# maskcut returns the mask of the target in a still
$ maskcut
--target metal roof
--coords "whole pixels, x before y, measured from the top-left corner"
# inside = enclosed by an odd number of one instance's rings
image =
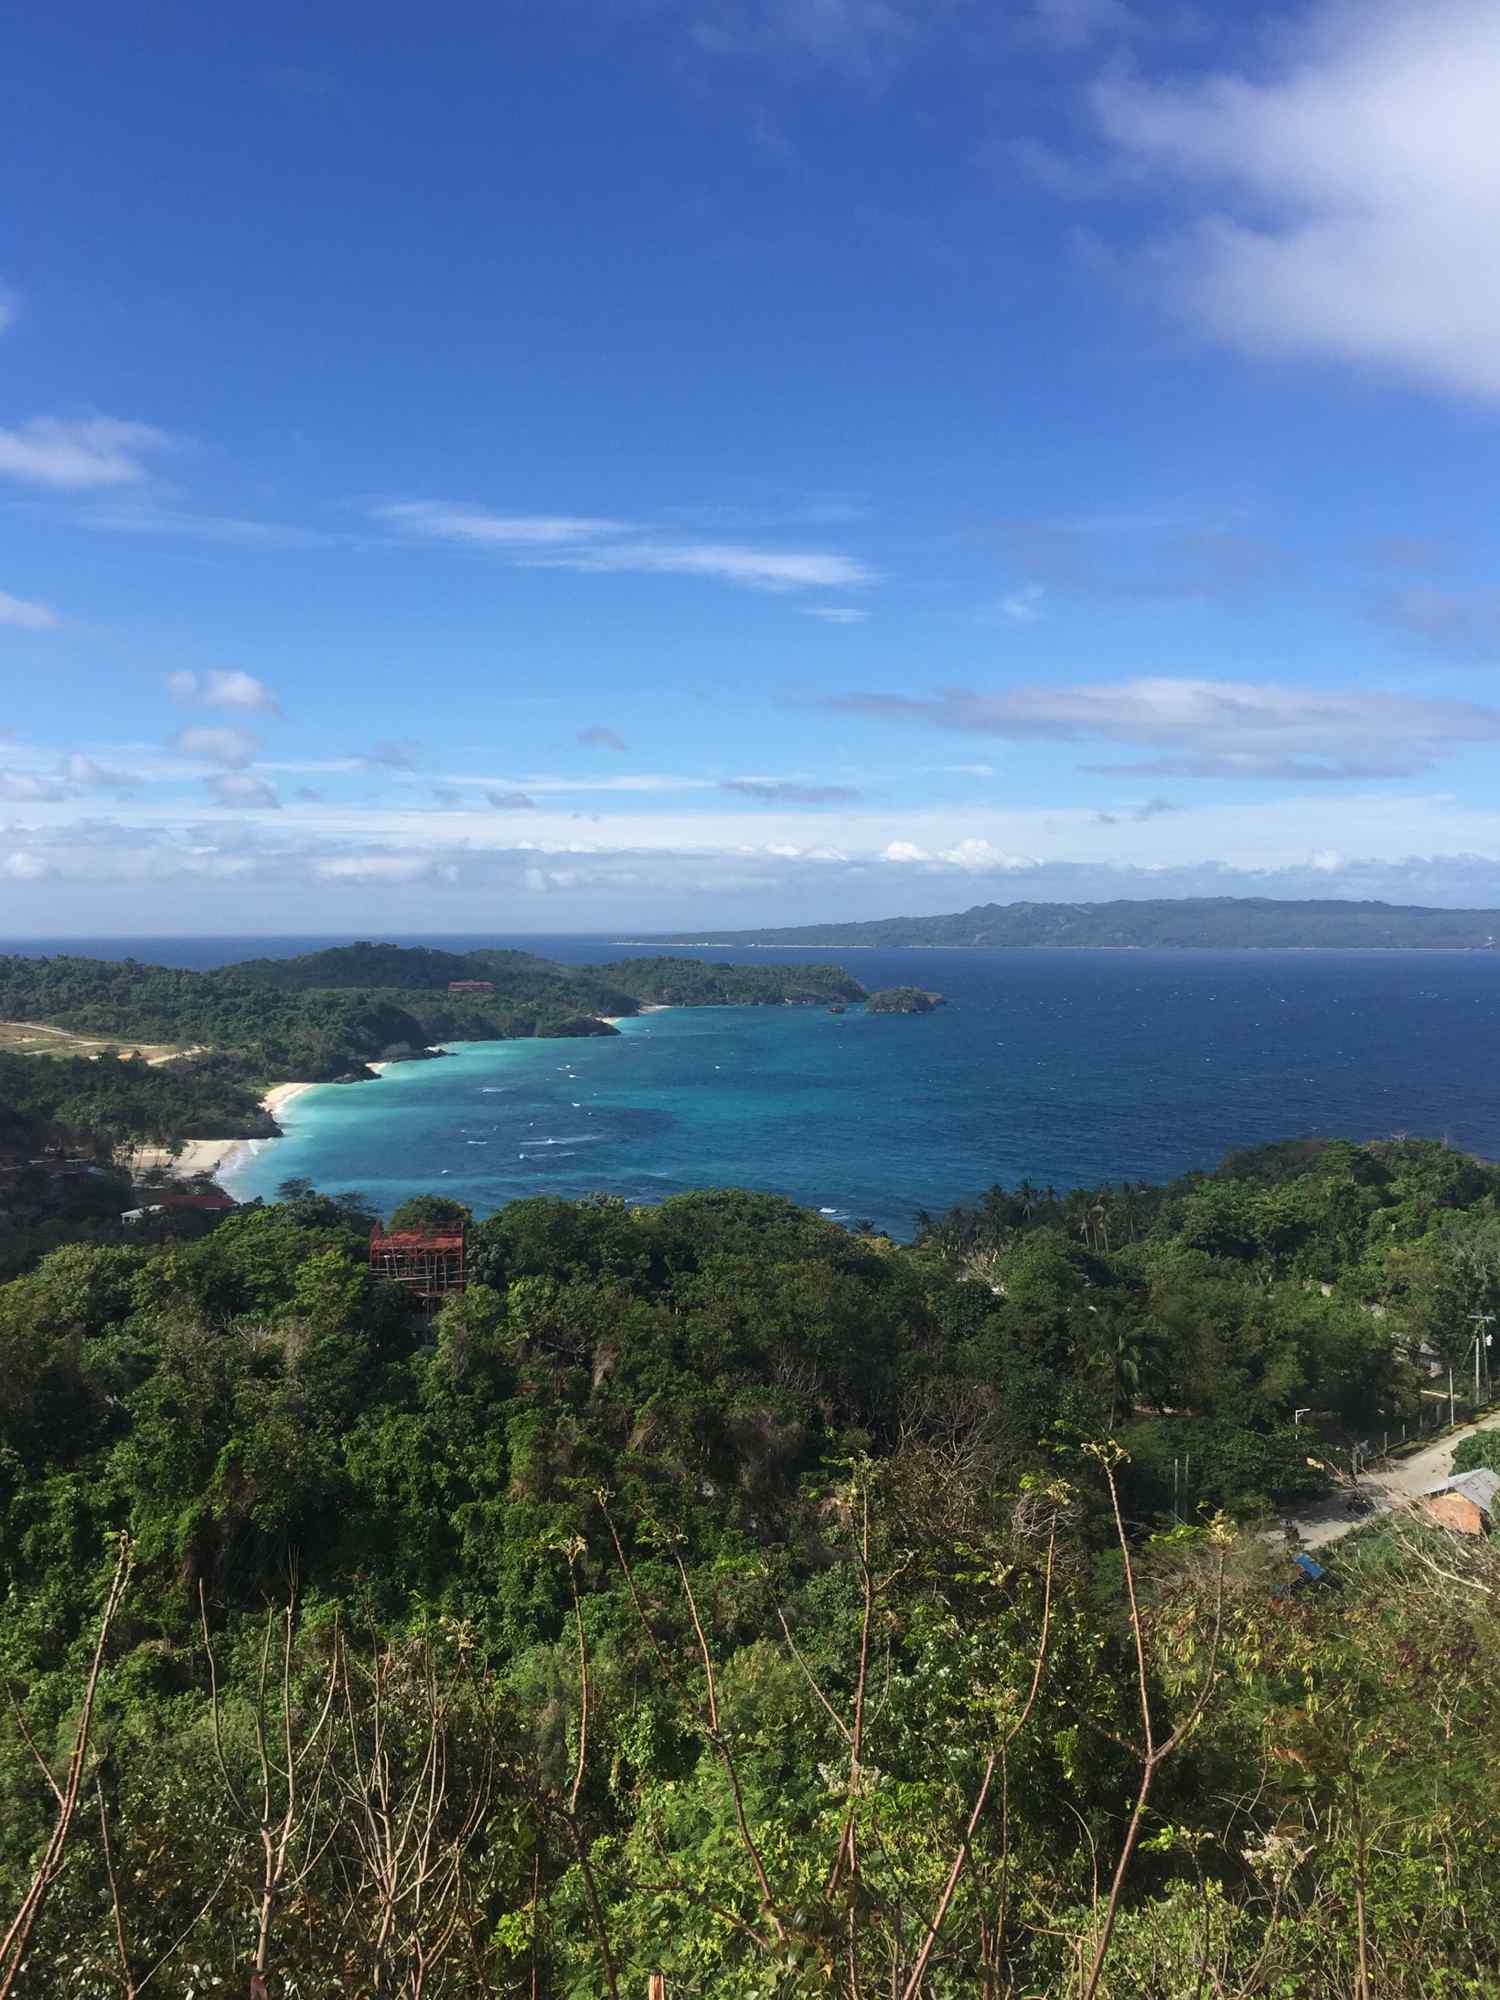
[[[1500,1473],[1487,1468],[1476,1468],[1467,1472],[1453,1475],[1429,1491],[1428,1498],[1446,1492],[1455,1492],[1470,1500],[1482,1513],[1491,1514],[1496,1512],[1496,1498],[1500,1491]]]

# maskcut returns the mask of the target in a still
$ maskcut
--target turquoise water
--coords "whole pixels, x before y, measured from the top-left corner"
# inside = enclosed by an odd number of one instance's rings
[[[628,1021],[617,1039],[462,1044],[450,1058],[394,1067],[380,1081],[306,1091],[284,1111],[285,1140],[264,1143],[230,1162],[224,1181],[238,1197],[270,1196],[285,1177],[304,1176],[327,1190],[360,1189],[384,1210],[415,1190],[444,1190],[485,1212],[521,1195],[608,1191],[646,1202],[683,1189],[728,1183],[783,1192],[840,1220],[868,1219],[905,1236],[919,1207],[938,1210],[999,1180],[1075,1185],[1122,1178],[1159,1179],[1213,1164],[1232,1148],[1313,1131],[1366,1138],[1404,1130],[1500,1157],[1500,956],[1434,953],[951,951],[846,952],[845,963],[869,986],[912,983],[945,991],[949,1006],[918,1018],[786,1009],[670,1010]],[[534,947],[576,960],[613,956],[595,940],[532,940]],[[774,954],[705,951],[699,956],[757,961]]]

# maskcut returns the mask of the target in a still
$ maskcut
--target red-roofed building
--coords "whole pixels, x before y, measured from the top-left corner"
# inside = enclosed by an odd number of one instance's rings
[[[404,1231],[386,1234],[377,1226],[370,1235],[369,1267],[373,1275],[403,1285],[430,1305],[450,1293],[465,1289],[465,1240],[464,1231]]]
[[[157,1206],[175,1209],[188,1209],[208,1213],[227,1213],[239,1205],[219,1187],[210,1187],[205,1189],[188,1191],[172,1188],[162,1189]]]

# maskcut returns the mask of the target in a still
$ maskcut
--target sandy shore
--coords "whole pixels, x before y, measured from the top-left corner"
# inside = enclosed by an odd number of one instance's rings
[[[175,1157],[163,1146],[141,1146],[129,1150],[129,1165],[135,1174],[163,1168],[180,1179],[217,1174],[235,1152],[253,1142],[243,1137],[187,1140]],[[272,1087],[261,1100],[262,1107],[274,1117],[297,1095],[315,1086],[306,1082],[291,1082]]]
[[[175,1157],[163,1146],[142,1146],[129,1149],[128,1164],[133,1172],[142,1173],[155,1169],[165,1169],[179,1179],[217,1172],[229,1154],[248,1142],[238,1138],[187,1140]]]
[[[307,1082],[290,1082],[273,1086],[261,1100],[263,1108],[274,1117],[297,1095],[316,1086]]]

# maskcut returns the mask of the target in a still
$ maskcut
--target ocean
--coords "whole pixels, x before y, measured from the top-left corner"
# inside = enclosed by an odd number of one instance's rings
[[[703,949],[690,955],[732,961],[837,960],[870,988],[909,983],[944,992],[948,1005],[928,1017],[883,1017],[794,1009],[669,1010],[628,1021],[617,1039],[461,1044],[449,1059],[396,1066],[375,1083],[321,1086],[294,1099],[281,1118],[288,1136],[235,1155],[221,1177],[237,1197],[270,1196],[288,1176],[365,1193],[385,1211],[415,1190],[445,1191],[485,1213],[521,1195],[612,1193],[648,1202],[685,1189],[730,1184],[781,1192],[842,1222],[869,1220],[904,1238],[916,1216],[1024,1178],[1061,1189],[1119,1179],[1159,1180],[1214,1165],[1231,1149],[1313,1132],[1365,1139],[1403,1131],[1500,1158],[1500,956],[1441,952],[1251,952],[927,949],[798,953]],[[348,938],[36,941],[20,946],[201,966],[348,942]],[[431,938],[405,940],[453,947],[506,942],[572,963],[647,954],[595,938]]]

